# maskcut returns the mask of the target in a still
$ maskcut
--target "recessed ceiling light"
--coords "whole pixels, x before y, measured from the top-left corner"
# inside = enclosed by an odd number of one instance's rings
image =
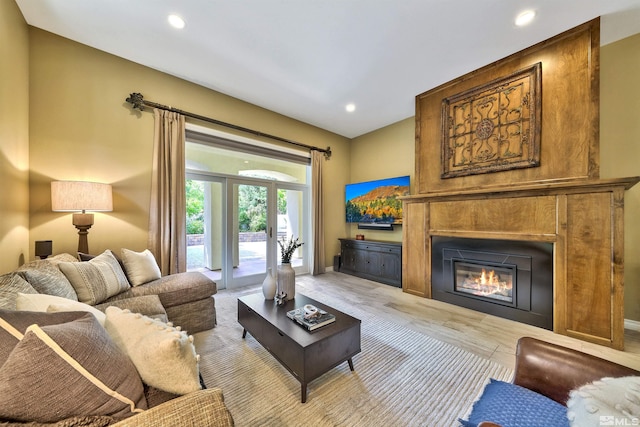
[[[173,14],[168,16],[168,20],[169,24],[175,28],[180,29],[184,28],[185,24],[185,22],[180,16]]]
[[[516,17],[515,24],[517,26],[524,26],[532,22],[536,14],[534,10],[529,10],[521,13]]]
[[[354,112],[356,108],[355,104],[351,103],[350,103],[346,105],[345,108],[347,112]]]

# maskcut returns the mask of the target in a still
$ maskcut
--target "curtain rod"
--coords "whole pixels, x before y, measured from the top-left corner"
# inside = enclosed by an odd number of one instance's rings
[[[138,109],[143,112],[145,106],[156,108],[178,113],[188,117],[222,126],[259,136],[275,140],[300,147],[321,152],[323,153],[328,160],[331,156],[331,150],[330,146],[325,149],[313,146],[306,145],[301,143],[283,138],[240,126],[228,123],[204,116],[188,112],[153,102],[144,100],[142,93],[131,93],[125,101],[131,104],[133,109]]]

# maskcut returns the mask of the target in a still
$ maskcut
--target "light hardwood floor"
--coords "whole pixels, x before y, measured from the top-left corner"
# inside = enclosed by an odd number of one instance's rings
[[[530,336],[589,353],[640,370],[640,331],[625,329],[625,351],[620,351],[557,334],[550,331],[493,316],[441,302],[406,294],[401,289],[337,272],[331,271],[318,276],[302,275],[296,277],[296,292],[304,293],[305,289],[318,289],[330,296],[344,300],[352,304],[365,305],[385,319],[465,349],[482,357],[490,359],[513,369],[515,361],[515,351],[517,340],[523,336]],[[260,292],[259,285],[245,288],[219,291],[237,293]]]

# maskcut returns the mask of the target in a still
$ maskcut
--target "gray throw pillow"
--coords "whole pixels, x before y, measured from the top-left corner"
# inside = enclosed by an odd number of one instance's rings
[[[15,310],[16,308],[16,300],[18,293],[29,294],[37,294],[38,292],[20,275],[13,273],[9,273],[0,276],[0,308]]]
[[[57,260],[52,261],[46,259],[44,260],[36,260],[23,265],[16,270],[26,281],[30,283],[37,292],[45,294],[58,296],[77,301],[78,298],[74,289],[69,281],[63,273],[59,270]]]
[[[93,315],[87,313],[77,320],[67,323],[45,326],[31,325],[0,369],[0,418],[20,421],[55,422],[81,414],[89,416],[110,416],[120,420],[148,409],[142,382],[129,358],[119,349]]]
[[[95,305],[104,301],[110,297],[125,291],[131,287],[118,261],[110,250],[106,250],[105,252],[86,262],[63,262],[59,263],[59,268],[71,283],[76,292],[79,301],[90,305]]]
[[[19,336],[24,335],[26,330],[30,325],[35,324],[42,326],[54,324],[65,323],[75,320],[85,315],[85,313],[77,312],[53,313],[20,311],[0,309],[0,365],[1,367],[20,340]]]

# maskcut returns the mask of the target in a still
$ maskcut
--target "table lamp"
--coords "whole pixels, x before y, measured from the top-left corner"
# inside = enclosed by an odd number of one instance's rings
[[[87,237],[89,228],[94,224],[94,215],[85,211],[112,211],[112,188],[110,184],[80,181],[52,181],[51,188],[52,212],[82,212],[73,214],[72,223],[78,230],[79,240],[78,247],[78,251],[84,253],[89,253]]]

